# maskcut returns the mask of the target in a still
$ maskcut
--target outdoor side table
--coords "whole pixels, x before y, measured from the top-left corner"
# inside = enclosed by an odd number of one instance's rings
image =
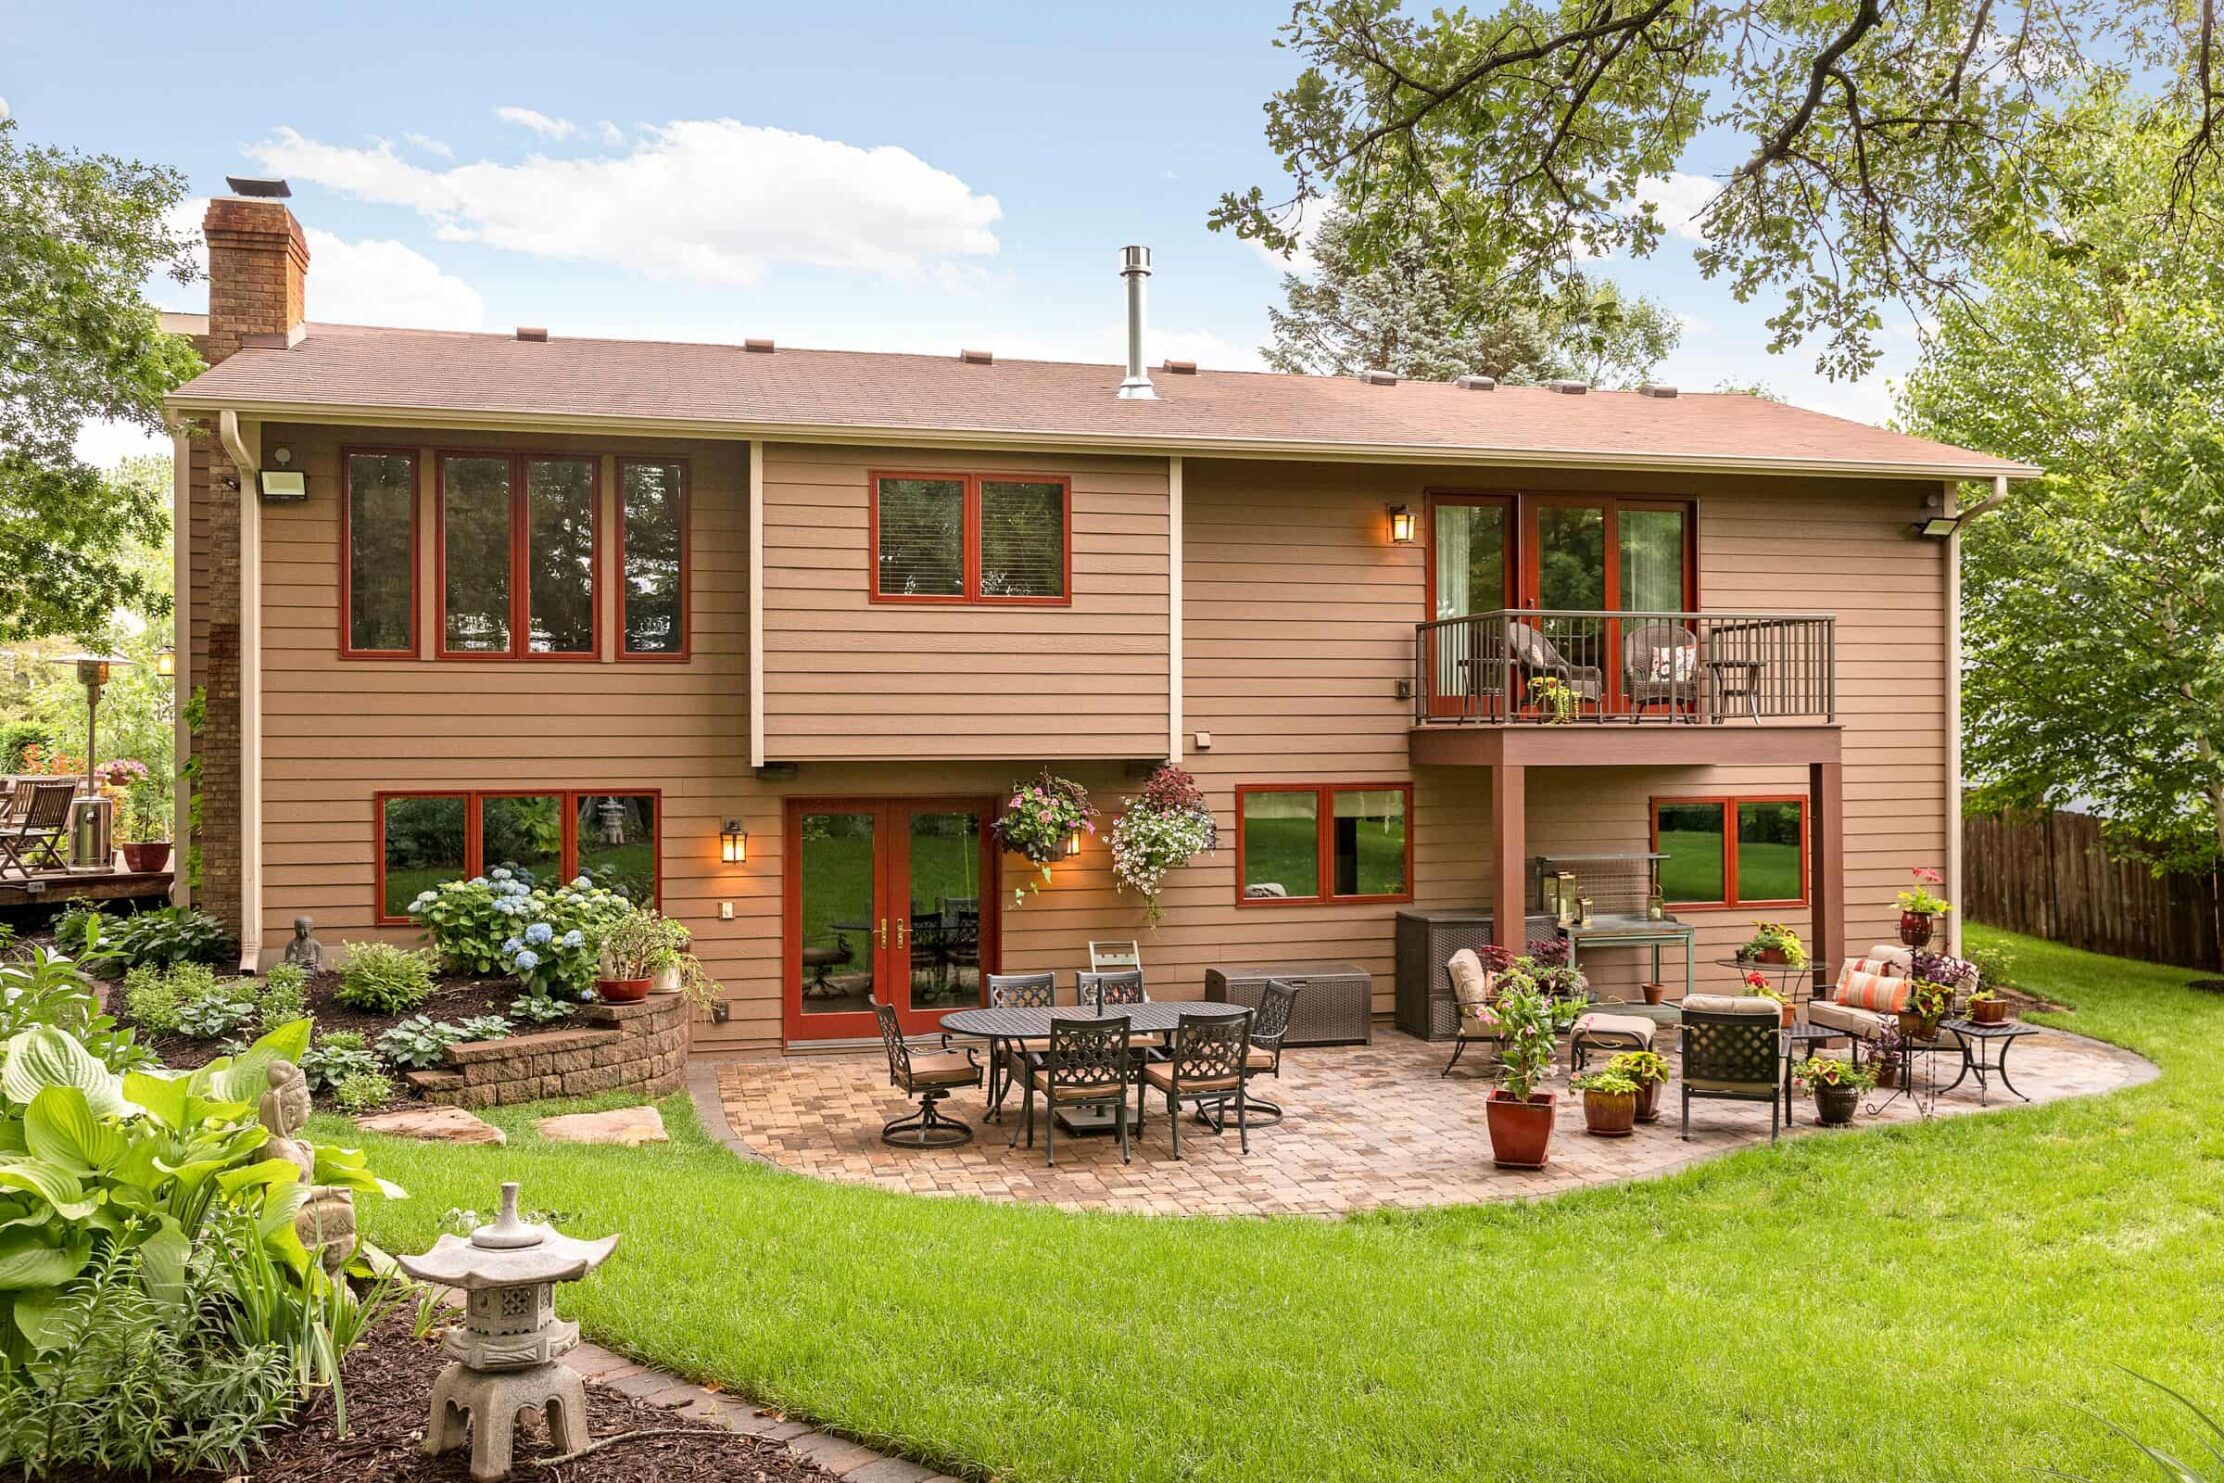
[[[1745,960],[1734,956],[1712,958],[1713,964],[1736,971],[1742,993],[1744,975],[1749,972],[1758,972],[1776,979],[1777,991],[1796,1004],[1816,997],[1813,968],[1811,964],[1798,966]]]
[[[1794,1083],[1793,1072],[1795,1064],[1813,1053],[1813,1049],[1831,1040],[1846,1038],[1843,1030],[1802,1021],[1779,1031],[1779,1050],[1784,1063],[1783,1080],[1784,1111],[1787,1123],[1793,1115],[1794,1099]]]
[[[1945,1091],[1951,1091],[1973,1072],[1979,1082],[1980,1106],[1986,1105],[1989,1091],[1989,1078],[1996,1077],[2009,1092],[2027,1103],[2032,1100],[2014,1087],[2007,1074],[2005,1063],[2012,1046],[2018,1039],[2039,1033],[2038,1027],[2018,1022],[1982,1024],[1964,1019],[1943,1021],[1943,1027],[1954,1031],[1961,1037],[1964,1062],[1962,1072]],[[1988,1052],[1986,1048],[1997,1044],[1997,1050]]]

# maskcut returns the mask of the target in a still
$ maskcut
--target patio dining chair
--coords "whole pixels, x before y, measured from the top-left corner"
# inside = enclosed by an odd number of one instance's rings
[[[1694,1098],[1769,1103],[1772,1144],[1778,1137],[1782,1111],[1779,1079],[1781,1011],[1775,1000],[1757,996],[1697,995],[1681,1000],[1682,1072],[1682,1139],[1689,1140],[1691,1103]]]
[[[1254,1015],[1248,1048],[1244,1058],[1242,1073],[1247,1084],[1261,1075],[1271,1075],[1278,1080],[1283,1045],[1300,991],[1298,987],[1282,981],[1270,979],[1262,991],[1260,1004]],[[1284,1112],[1279,1104],[1247,1094],[1246,1101],[1256,1125],[1269,1126],[1280,1122]],[[1225,1103],[1199,1107],[1197,1117],[1217,1133],[1225,1130]]]
[[[1239,1016],[1184,1014],[1180,1015],[1165,1059],[1145,1065],[1142,1075],[1146,1087],[1165,1095],[1170,1124],[1173,1157],[1180,1161],[1180,1125],[1183,1106],[1235,1103],[1241,1153],[1248,1154],[1248,1114],[1244,1073],[1254,1012],[1248,1011]]]
[[[1117,970],[1100,972],[1082,972],[1077,974],[1078,1003],[1099,1010],[1109,1006],[1130,1005],[1149,1002],[1141,970]]]
[[[1129,1162],[1131,1151],[1127,1094],[1132,1073],[1130,1021],[1125,1017],[1078,1019],[1052,1018],[1048,1048],[1029,1065],[1023,1084],[1023,1119],[1007,1146],[1017,1145],[1023,1132],[1029,1147],[1033,1147],[1035,1095],[1041,1092],[1045,1104],[1044,1137],[1047,1167],[1055,1166],[1055,1137],[1057,1114],[1067,1110],[1110,1108],[1114,1113],[1123,1163]]]
[[[28,802],[24,806],[19,823],[0,825],[0,853],[15,872],[28,878],[37,866],[65,872],[69,866],[59,847],[67,832],[78,786],[74,781],[37,782],[30,785]]]
[[[886,1052],[891,1083],[909,1097],[919,1098],[919,1112],[885,1122],[881,1134],[882,1141],[893,1146],[920,1149],[956,1147],[971,1141],[974,1132],[969,1124],[941,1113],[939,1103],[958,1089],[981,1086],[984,1072],[970,1049],[915,1054],[905,1039],[892,1005],[876,1001],[873,1007]]]
[[[986,991],[990,1008],[1055,1008],[1055,974],[1049,971],[1007,974],[993,973],[986,976]],[[1015,1074],[1023,1076],[1028,1056],[1039,1054],[1048,1048],[1048,1037],[1026,1037],[1005,1044],[1003,1056],[990,1059],[986,1094],[991,1118],[998,1116]]]
[[[1671,717],[1697,724],[1700,672],[1698,642],[1690,631],[1678,623],[1651,620],[1629,627],[1622,640],[1623,695],[1629,707],[1631,723],[1639,722],[1646,706],[1666,706]]]

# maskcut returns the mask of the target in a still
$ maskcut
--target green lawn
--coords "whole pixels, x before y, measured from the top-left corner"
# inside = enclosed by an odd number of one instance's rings
[[[683,1098],[663,1104],[674,1144],[640,1151],[547,1145],[531,1135],[532,1108],[500,1111],[506,1150],[369,1141],[376,1164],[416,1197],[366,1212],[371,1235],[392,1248],[422,1248],[450,1206],[491,1207],[501,1177],[522,1178],[527,1203],[562,1210],[575,1234],[625,1233],[612,1263],[560,1300],[601,1341],[937,1463],[1018,1479],[2000,1480],[2054,1467],[2100,1478],[2144,1477],[2080,1404],[2191,1448],[2185,1429],[2113,1366],[2131,1365],[2210,1403],[2224,1401],[2224,1351],[2214,1320],[2224,1269],[2224,1090],[2202,1069],[2224,1037],[2224,999],[2183,989],[2187,974],[2020,941],[2022,980],[2075,1007],[2068,1024],[2151,1054],[2166,1070],[2159,1083],[2102,1098],[1752,1149],[1667,1179],[1527,1204],[1272,1222],[1085,1216],[823,1185],[738,1160],[697,1131]],[[324,1120],[321,1137],[360,1136]]]

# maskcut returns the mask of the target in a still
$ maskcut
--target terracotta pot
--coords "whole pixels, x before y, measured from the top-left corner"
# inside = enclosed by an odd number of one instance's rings
[[[631,979],[598,978],[596,985],[598,994],[604,1001],[616,1003],[637,1001],[646,997],[654,981],[648,977]]]
[[[1797,1008],[1794,1003],[1787,1001],[1780,1004],[1781,1018],[1780,1023],[1782,1028],[1789,1029],[1795,1027],[1797,1019]]]
[[[1658,983],[1647,983],[1640,986],[1643,1002],[1647,1005],[1658,1005],[1664,1002],[1666,991],[1666,985]]]
[[[133,873],[150,873],[162,870],[168,861],[172,845],[166,841],[124,843],[120,845],[126,869]]]
[[[1898,1016],[1902,1036],[1910,1040],[1929,1041],[1936,1037],[1939,1021],[1937,1016],[1926,1017],[1902,1010]]]
[[[1639,1080],[1636,1097],[1635,1118],[1636,1123],[1650,1124],[1657,1121],[1659,1115],[1658,1104],[1661,1082],[1654,1080]]]
[[[1845,1126],[1852,1123],[1860,1101],[1860,1090],[1851,1086],[1833,1086],[1818,1083],[1813,1090],[1819,1121],[1824,1126]]]
[[[1583,1094],[1587,1134],[1605,1137],[1630,1137],[1635,1117],[1637,1098],[1635,1093],[1612,1093],[1586,1090]]]
[[[1783,948],[1772,948],[1760,949],[1751,960],[1759,964],[1788,966],[1789,962],[1788,954]]]
[[[1555,1094],[1548,1092],[1537,1093],[1524,1102],[1503,1091],[1494,1091],[1486,1103],[1486,1121],[1493,1149],[1494,1161],[1499,1167],[1540,1169],[1546,1166],[1555,1113]]]
[[[1999,1024],[2006,1023],[2009,1005],[2005,1000],[1972,1002],[1969,1006],[1971,1020],[1978,1024]]]
[[[1925,947],[1931,941],[1935,922],[1930,914],[1905,911],[1900,916],[1899,931],[1901,943],[1911,948]]]

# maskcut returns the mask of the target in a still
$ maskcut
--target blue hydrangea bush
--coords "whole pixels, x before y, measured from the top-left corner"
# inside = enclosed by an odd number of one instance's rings
[[[419,894],[409,910],[451,970],[483,975],[505,972],[518,978],[535,998],[584,999],[592,995],[603,934],[631,908],[624,896],[593,884],[585,875],[555,889],[538,888],[505,867],[482,876],[444,884]]]

